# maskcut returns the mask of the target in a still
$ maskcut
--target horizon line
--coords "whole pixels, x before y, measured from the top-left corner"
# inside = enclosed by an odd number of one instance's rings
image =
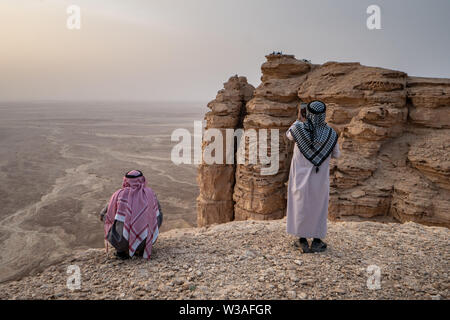
[[[160,102],[168,103],[166,102],[175,103],[195,103],[202,102],[200,103],[208,102],[208,99],[203,100],[197,99],[199,100],[193,100],[189,99],[185,100],[165,100],[133,99],[25,99],[21,100],[0,100],[0,104],[15,103],[59,103],[63,102],[76,103],[120,103],[124,102],[129,103],[162,103]]]

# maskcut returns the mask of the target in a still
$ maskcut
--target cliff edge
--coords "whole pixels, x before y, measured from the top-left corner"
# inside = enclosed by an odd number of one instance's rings
[[[329,248],[326,252],[313,254],[302,254],[291,245],[294,239],[285,232],[285,219],[269,221],[240,221],[200,228],[172,230],[161,234],[154,248],[152,259],[148,261],[138,258],[122,261],[100,249],[94,249],[77,252],[60,263],[46,269],[42,272],[19,280],[0,284],[0,299],[448,299],[449,293],[450,253],[448,249],[449,229],[440,227],[430,227],[410,222],[404,224],[368,222],[330,222],[327,240]],[[68,268],[71,264],[80,267],[81,281],[80,289],[72,291],[67,288]],[[367,284],[371,273],[367,271],[369,266],[376,266],[380,272],[379,289],[370,289]]]

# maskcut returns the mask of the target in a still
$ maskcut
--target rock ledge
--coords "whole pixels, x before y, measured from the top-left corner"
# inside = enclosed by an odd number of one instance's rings
[[[15,281],[0,284],[0,299],[446,299],[449,295],[450,253],[448,249],[449,229],[440,227],[430,227],[410,222],[404,224],[369,222],[330,222],[327,241],[329,245],[328,251],[318,254],[301,254],[291,245],[294,239],[285,232],[285,219],[269,221],[237,221],[208,227],[172,230],[162,234],[154,248],[154,252],[151,262],[136,258],[126,261],[117,260],[111,253],[107,257],[103,249],[92,249],[76,252],[61,263],[48,268],[41,273]],[[81,272],[81,290],[71,291],[66,288],[68,265],[79,265]],[[367,267],[376,264],[381,270],[381,290],[370,290],[367,286],[368,273]]]

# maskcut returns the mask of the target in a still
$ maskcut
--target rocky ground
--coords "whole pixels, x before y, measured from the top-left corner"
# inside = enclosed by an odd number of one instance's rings
[[[0,299],[7,299],[447,299],[449,295],[449,230],[441,227],[429,227],[414,223],[405,224],[368,222],[330,222],[327,242],[330,248],[324,253],[302,254],[292,246],[294,238],[285,233],[285,219],[263,222],[249,221],[233,222],[209,227],[174,230],[161,234],[155,247],[151,262],[139,258],[123,261],[116,259],[111,252],[106,256],[104,250],[96,249],[76,252],[61,263],[48,268],[41,273],[15,281],[0,284]],[[79,265],[81,272],[81,289],[72,291],[66,287],[68,265]],[[367,268],[371,265],[377,265],[381,271],[380,290],[369,290],[367,284],[369,276]]]

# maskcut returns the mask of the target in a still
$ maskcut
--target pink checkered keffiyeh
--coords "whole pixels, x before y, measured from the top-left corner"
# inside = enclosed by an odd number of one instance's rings
[[[129,246],[129,256],[133,256],[137,248],[142,241],[146,238],[146,243],[143,257],[149,259],[151,254],[152,246],[152,239],[157,227],[157,218],[158,206],[156,196],[152,189],[147,186],[146,179],[139,171],[133,170],[126,175],[129,177],[124,177],[122,188],[116,191],[111,197],[105,217],[104,232],[106,237],[115,220],[124,222],[123,234],[124,238],[128,240]]]

